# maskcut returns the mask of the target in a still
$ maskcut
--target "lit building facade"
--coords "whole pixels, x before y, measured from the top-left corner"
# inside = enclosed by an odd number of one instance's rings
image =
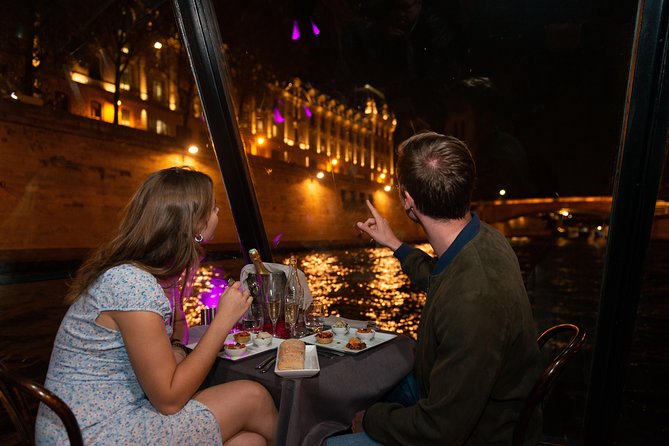
[[[369,94],[359,108],[353,108],[318,91],[295,78],[285,86],[277,82],[263,83],[241,101],[232,84],[239,126],[245,149],[248,154],[303,166],[311,170],[346,175],[387,185],[392,184],[394,176],[394,158],[393,135],[396,125],[396,120],[380,97]],[[103,56],[86,64],[79,61],[72,66],[65,83],[60,76],[43,81],[53,91],[57,91],[66,98],[61,107],[73,114],[110,123],[114,122],[115,101],[118,109],[118,124],[176,138],[186,147],[194,146],[203,147],[209,144],[209,138],[189,66],[176,38],[155,43],[152,50],[130,58],[128,65],[118,79],[119,95],[115,96],[116,73],[113,64],[106,64]]]

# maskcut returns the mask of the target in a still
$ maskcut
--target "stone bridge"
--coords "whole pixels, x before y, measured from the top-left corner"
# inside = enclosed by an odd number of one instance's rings
[[[611,212],[612,196],[590,196],[585,197],[536,198],[483,201],[474,203],[473,207],[481,219],[489,223],[501,223],[518,217],[565,210],[570,212],[598,214],[607,217]],[[669,217],[669,201],[657,200],[655,216],[664,219]]]

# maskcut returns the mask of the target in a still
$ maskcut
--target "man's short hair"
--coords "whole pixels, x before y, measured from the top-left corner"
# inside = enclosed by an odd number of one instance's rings
[[[430,132],[414,135],[401,143],[398,150],[397,177],[401,192],[406,191],[410,194],[420,212],[432,218],[446,220],[463,218],[470,209],[471,198],[475,180],[476,170],[472,156],[465,143],[453,137]]]

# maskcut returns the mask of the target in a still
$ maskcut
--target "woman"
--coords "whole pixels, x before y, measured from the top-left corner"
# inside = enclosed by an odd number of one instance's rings
[[[67,297],[72,303],[58,331],[45,384],[69,405],[78,419],[86,444],[158,445],[187,444],[265,445],[274,441],[277,413],[271,397],[265,388],[251,381],[234,381],[198,391],[232,327],[246,311],[252,301],[248,291],[242,292],[239,283],[232,284],[221,297],[217,315],[193,351],[187,357],[181,345],[186,334],[182,311],[177,311],[179,276],[188,277],[196,268],[203,252],[200,244],[211,239],[218,223],[218,208],[213,197],[213,183],[207,175],[187,168],[170,168],[150,174],[128,205],[116,235],[96,251],[80,269]],[[36,444],[67,444],[65,431],[53,412],[40,406],[36,429]]]

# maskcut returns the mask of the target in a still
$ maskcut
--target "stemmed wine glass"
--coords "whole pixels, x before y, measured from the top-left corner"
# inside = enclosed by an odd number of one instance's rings
[[[268,314],[273,326],[273,336],[277,338],[276,327],[282,308],[285,279],[285,275],[282,273],[269,273],[271,274],[256,275],[256,277],[259,282],[259,291],[266,305]]]
[[[285,323],[289,326],[290,332],[290,337],[293,338],[295,337],[295,327],[297,322],[300,304],[299,299],[295,294],[290,294],[286,293],[284,297],[284,309]]]
[[[262,306],[260,303],[253,302],[250,306],[247,312],[244,317],[244,329],[256,335],[257,335],[264,323],[264,319],[263,315]]]

